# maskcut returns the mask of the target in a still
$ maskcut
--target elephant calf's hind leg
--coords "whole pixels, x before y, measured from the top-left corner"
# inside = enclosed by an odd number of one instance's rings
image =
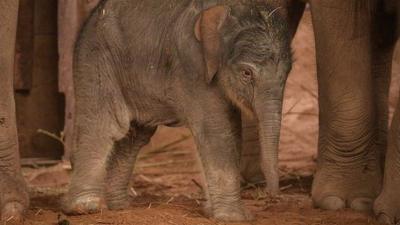
[[[106,184],[106,198],[109,209],[123,209],[129,206],[128,186],[133,170],[138,152],[139,152],[140,148],[147,144],[157,128],[139,127],[131,126],[131,129],[126,137],[114,144],[114,148],[108,162]]]
[[[65,199],[63,211],[68,214],[81,214],[96,213],[106,207],[104,192],[107,164],[114,142],[113,140],[121,138],[118,133],[116,122],[112,120],[106,112],[100,113],[96,115],[83,115],[77,114],[77,118],[75,122],[74,142],[74,148],[72,154],[72,160],[73,170],[70,187]],[[121,129],[119,132],[123,132]]]

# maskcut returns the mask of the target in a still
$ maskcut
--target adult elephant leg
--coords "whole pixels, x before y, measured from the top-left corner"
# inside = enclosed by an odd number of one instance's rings
[[[362,211],[366,211],[371,209],[373,201],[380,191],[382,175],[380,155],[383,150],[377,142],[378,138],[378,114],[376,110],[374,93],[372,87],[373,81],[371,61],[372,41],[371,35],[372,21],[376,7],[373,0],[312,0],[311,5],[313,24],[315,32],[317,65],[319,93],[320,124],[317,169],[312,190],[312,198],[315,206],[325,209],[335,210],[347,207]]]
[[[382,192],[381,193],[375,202],[374,209],[375,213],[380,221],[387,224],[398,224],[400,221],[400,198],[397,191],[400,184],[400,105],[398,102],[392,123],[389,135],[388,151],[386,157]],[[394,24],[390,27],[391,22],[395,22],[395,16],[386,19],[384,22],[387,28],[392,28],[389,32],[389,36],[393,40],[386,40],[386,43],[389,43],[388,50],[393,50],[395,43],[394,38],[397,25],[398,28],[400,24]],[[388,58],[389,64],[390,64],[392,58]],[[400,14],[400,7],[399,12]]]
[[[111,154],[108,164],[107,170],[106,187],[106,198],[109,209],[123,209],[129,206],[128,187],[135,163],[137,155],[141,147],[142,147],[148,143],[157,129],[154,127],[140,127],[132,126],[127,136],[114,144],[114,149]]]
[[[375,104],[378,120],[378,131],[377,142],[378,148],[383,150],[381,153],[382,168],[384,163],[385,154],[387,147],[388,120],[389,94],[389,90],[391,78],[393,54],[396,42],[395,17],[394,15],[386,14],[383,9],[379,9],[374,18],[372,32],[372,55],[373,57],[371,63],[374,88],[373,88],[375,100]]]
[[[2,220],[16,219],[18,220],[22,218],[23,211],[27,208],[29,200],[25,183],[21,174],[19,160],[18,143],[15,113],[15,106],[13,92],[13,81],[14,51],[19,0],[1,0],[0,3],[0,211]]]
[[[400,197],[398,193],[398,189],[400,185],[400,119],[400,104],[398,104],[393,120],[389,137],[388,151],[386,156],[385,171],[383,186],[383,190],[375,202],[374,207],[375,214],[376,214],[381,222],[389,224],[396,224],[400,222]]]
[[[258,136],[258,122],[253,119],[243,115],[242,118],[242,133],[243,141],[242,146],[241,165],[241,176],[243,181],[256,183],[264,180],[264,176],[261,170],[260,163],[260,146]],[[296,32],[299,23],[303,14],[305,7],[305,3],[301,1],[295,0],[286,1],[278,0],[269,1],[268,3],[272,4],[276,7],[283,7],[285,11],[283,14],[283,16],[287,17],[292,39]]]

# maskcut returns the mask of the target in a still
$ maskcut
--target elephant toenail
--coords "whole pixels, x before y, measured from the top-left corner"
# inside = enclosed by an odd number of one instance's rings
[[[353,200],[350,205],[350,208],[355,209],[353,210],[364,212],[371,211],[373,207],[373,199],[365,197],[361,197]]]
[[[319,208],[327,210],[337,210],[345,208],[345,201],[342,199],[338,197],[334,196],[327,196],[329,197],[325,197],[318,205]]]

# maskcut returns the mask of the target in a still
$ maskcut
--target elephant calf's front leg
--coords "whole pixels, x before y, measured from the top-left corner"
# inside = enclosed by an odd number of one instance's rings
[[[219,220],[228,221],[245,221],[253,218],[242,203],[240,193],[239,155],[239,145],[240,141],[239,130],[240,123],[237,121],[229,121],[228,116],[224,117],[214,118],[211,117],[219,117],[212,113],[212,116],[196,124],[192,125],[192,131],[196,141],[204,171],[207,184],[208,206],[211,209],[206,209],[211,216]]]

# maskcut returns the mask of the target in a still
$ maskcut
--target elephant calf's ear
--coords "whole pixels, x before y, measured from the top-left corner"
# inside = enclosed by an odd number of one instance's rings
[[[207,70],[205,74],[205,78],[208,83],[210,83],[220,67],[222,55],[222,38],[221,29],[225,23],[229,14],[230,8],[225,6],[215,6],[203,11],[197,20],[194,28],[196,39],[202,43],[202,49],[203,53]]]

